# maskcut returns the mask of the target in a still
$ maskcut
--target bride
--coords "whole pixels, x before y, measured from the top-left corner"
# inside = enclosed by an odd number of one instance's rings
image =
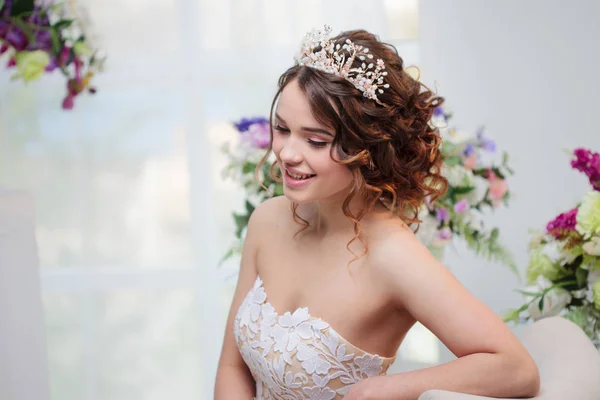
[[[474,297],[419,243],[410,227],[418,223],[418,210],[426,198],[436,199],[446,190],[447,182],[441,175],[440,137],[429,122],[434,110],[444,101],[408,75],[395,49],[364,30],[344,32],[331,39],[329,27],[308,33],[295,64],[281,76],[271,111],[271,147],[277,159],[275,175],[282,176],[285,195],[265,201],[253,212],[248,226],[238,283],[228,319],[214,392],[216,400],[259,399],[388,399],[409,400],[432,388],[497,397],[530,397],[539,391],[539,375],[536,365],[514,335],[494,313]],[[457,356],[456,360],[435,367],[399,374],[385,375],[405,335],[417,320],[429,329]]]

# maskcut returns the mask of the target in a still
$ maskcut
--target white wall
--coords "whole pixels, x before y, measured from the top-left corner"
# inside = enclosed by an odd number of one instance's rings
[[[49,380],[45,337],[43,327],[43,314],[40,287],[38,261],[34,232],[34,206],[31,197],[24,193],[0,190],[0,399],[7,400],[35,399],[49,400]]]
[[[510,153],[516,174],[509,181],[514,196],[509,210],[502,210],[487,221],[500,227],[503,238],[523,270],[527,261],[528,228],[544,228],[546,223],[557,214],[574,206],[588,188],[585,176],[570,169],[568,156],[561,150],[584,146],[600,151],[600,131],[597,118],[600,84],[598,42],[600,35],[599,15],[600,3],[592,1],[529,0],[482,1],[478,0],[422,0],[420,8],[421,28],[421,61],[423,80],[431,86],[436,80],[439,93],[445,97],[455,116],[454,122],[465,129],[474,129],[481,124],[486,125],[488,134],[497,141],[498,146]],[[480,261],[458,246],[458,252],[449,252],[447,260],[452,270],[468,289],[497,312],[519,305],[520,296],[511,291],[519,284],[506,268]]]

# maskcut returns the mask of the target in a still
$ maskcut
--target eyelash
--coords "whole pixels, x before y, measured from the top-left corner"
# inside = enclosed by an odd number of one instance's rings
[[[326,147],[329,143],[327,142],[317,142],[319,141],[308,140],[308,143],[315,147],[320,148]],[[275,125],[274,127],[273,125],[273,129],[280,132],[285,132],[285,133],[289,132],[289,129],[284,128],[279,125]]]

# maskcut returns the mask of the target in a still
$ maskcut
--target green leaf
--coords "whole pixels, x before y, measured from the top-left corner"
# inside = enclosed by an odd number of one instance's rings
[[[511,322],[518,322],[519,320],[520,315],[520,311],[515,309],[511,309],[502,316],[502,320],[506,323]]]
[[[493,228],[490,235],[490,241],[495,242],[498,240],[499,236],[499,232],[498,228]]]
[[[250,173],[255,171],[257,164],[249,162],[245,164],[244,165],[242,171],[245,174]]]
[[[246,199],[245,205],[248,216],[250,216],[253,212],[255,209],[254,205],[247,200]]]
[[[442,146],[442,153],[445,155],[453,154],[456,153],[456,148],[458,147],[454,144],[450,142],[444,142]],[[444,158],[444,163],[446,163],[446,158]]]
[[[0,9],[2,9],[4,5],[5,1],[6,0],[0,0]]]
[[[73,22],[73,20],[69,19],[64,19],[59,21],[55,24],[53,26],[58,32],[59,30],[67,28],[71,26]]]
[[[238,239],[241,238],[241,234],[244,229],[247,225],[249,220],[249,216],[245,215],[236,214],[234,213],[233,215],[236,226],[236,230],[235,234]]]
[[[463,195],[469,193],[474,190],[475,190],[475,187],[473,186],[466,186],[464,187],[454,187],[453,190],[453,194],[458,195]]]
[[[221,259],[218,264],[219,267],[227,260],[233,256],[235,252],[235,247],[234,249],[233,247],[229,249]]]
[[[277,183],[276,188],[275,186],[274,196],[282,196],[284,194],[283,191],[283,185],[281,183]]]
[[[444,164],[447,166],[453,166],[460,165],[462,162],[461,158],[458,156],[449,156],[451,157],[447,157],[444,161]]]
[[[540,312],[543,311],[544,305],[544,298],[546,297],[542,296],[538,304],[538,309],[539,307]]]
[[[583,288],[587,286],[588,271],[584,270],[585,269],[578,268],[575,273],[577,284],[579,288]]]
[[[55,55],[56,57],[60,54],[62,47],[59,33],[53,28],[50,29],[50,33],[52,44],[52,48]]]
[[[500,179],[505,179],[505,176],[501,170],[497,167],[493,167],[491,168],[495,175]]]
[[[21,15],[21,14],[32,13],[34,9],[34,0],[14,0],[10,11],[10,16],[13,17]]]

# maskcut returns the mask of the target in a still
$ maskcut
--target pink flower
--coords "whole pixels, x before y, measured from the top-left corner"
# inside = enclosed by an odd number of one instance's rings
[[[489,189],[489,197],[491,200],[494,207],[497,207],[501,204],[502,200],[508,191],[508,187],[507,182],[503,179],[498,178],[493,171],[489,170],[488,173],[488,179],[490,184]]]
[[[462,158],[463,166],[468,169],[473,170],[476,164],[477,160],[477,154],[473,153],[465,157],[464,155]]]
[[[454,211],[458,213],[461,213],[467,209],[469,205],[467,200],[465,199],[463,199],[454,205]]]
[[[246,131],[242,133],[243,137],[243,140],[245,140],[253,147],[261,149],[265,149],[269,147],[271,141],[270,132],[270,127],[268,122],[263,123],[261,122],[250,125]]]
[[[565,213],[560,213],[557,217],[548,223],[546,228],[547,232],[557,238],[560,238],[569,231],[575,231],[577,213],[578,209],[577,207]]]
[[[448,240],[452,238],[452,231],[447,227],[444,228],[438,231],[438,237],[439,239],[444,241]]]
[[[451,242],[453,233],[449,227],[444,227],[436,232],[431,242],[431,245],[435,247],[441,247],[446,245]]]

